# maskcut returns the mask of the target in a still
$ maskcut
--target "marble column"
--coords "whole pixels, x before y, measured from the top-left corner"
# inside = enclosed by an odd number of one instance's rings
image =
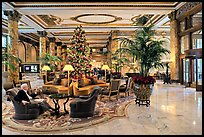
[[[119,30],[114,30],[113,32],[112,30],[111,40],[112,38],[111,47],[111,52],[114,53],[118,48],[118,41],[117,40],[113,40],[113,39],[118,37]]]
[[[171,63],[170,64],[171,79],[174,81],[179,82],[180,78],[179,80],[179,74],[180,74],[179,70],[180,62],[180,51],[181,53],[179,44],[178,29],[179,29],[178,26],[178,21],[176,19],[176,12],[175,11],[171,12],[168,16],[170,19],[170,52],[171,50],[170,56],[170,60],[173,62]]]
[[[62,47],[62,62],[63,68],[66,64],[66,53],[67,47],[68,46],[64,45]]]
[[[107,63],[109,67],[112,66],[111,52],[108,52],[107,57]],[[109,37],[109,41],[107,43],[107,50],[110,51],[111,51],[111,44],[112,40],[110,35]]]
[[[57,55],[60,59],[61,57],[61,48],[62,42],[56,42],[57,46]],[[57,67],[60,72],[61,70],[61,62],[58,62],[58,63]]]
[[[109,50],[112,52],[110,53],[115,53],[115,52],[118,48],[118,41],[112,39],[119,37],[118,36],[119,30],[115,30],[111,32],[111,37],[110,38],[111,40],[109,41],[111,41],[109,45]],[[112,57],[110,54],[109,56],[107,57],[111,59]],[[112,59],[111,62],[111,63],[108,64],[111,64],[110,66],[112,66],[112,63]]]
[[[31,57],[32,59],[31,52],[31,46],[33,46],[29,43],[31,43],[31,40],[27,38],[25,38],[24,43],[25,41],[26,49],[26,62],[31,62]]]
[[[4,15],[8,16],[8,39],[7,52],[9,52],[14,55],[18,57],[18,21],[20,20],[21,16],[22,15],[18,13],[18,12],[14,10],[15,11],[4,11]],[[8,67],[8,72],[10,75],[9,74],[10,79],[15,81],[17,84],[19,81],[19,65],[16,61],[12,60],[11,59],[11,63],[13,63],[16,69],[17,70],[13,71],[9,68]]]
[[[49,38],[50,44],[50,55],[55,56],[55,39],[56,41],[55,37],[51,37]]]
[[[46,52],[46,40],[47,32],[45,31],[37,31],[38,35],[39,33],[40,38],[39,42],[40,50],[40,54],[39,52],[40,58],[41,58],[45,56]],[[43,66],[42,67],[42,62],[40,59],[40,69],[41,70]],[[42,79],[42,72],[40,71],[40,75]]]

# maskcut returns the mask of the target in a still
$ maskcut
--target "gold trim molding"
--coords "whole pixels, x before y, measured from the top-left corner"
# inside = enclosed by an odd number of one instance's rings
[[[121,20],[123,19],[121,17],[113,16],[115,15],[105,14],[82,14],[80,15],[79,15],[75,17],[71,17],[70,19],[81,23],[90,24],[106,24],[114,22]],[[89,21],[83,21],[79,19],[82,17],[86,17],[87,16],[100,16],[111,17],[114,19],[110,21],[93,22]]]

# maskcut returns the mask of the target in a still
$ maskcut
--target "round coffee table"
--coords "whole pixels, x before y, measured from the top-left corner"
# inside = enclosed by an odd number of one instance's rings
[[[64,108],[65,114],[69,113],[66,109],[66,104],[71,96],[67,94],[51,94],[53,95],[49,95],[49,99],[50,97],[53,101],[55,105],[55,115],[59,115],[60,114],[59,109],[60,111],[59,99],[66,99],[64,103],[62,104],[64,104]]]

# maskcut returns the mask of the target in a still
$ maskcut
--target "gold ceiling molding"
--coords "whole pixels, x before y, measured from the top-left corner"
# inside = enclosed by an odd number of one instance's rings
[[[22,36],[29,38],[37,42],[39,41],[39,36],[36,35],[32,33],[21,33]]]
[[[47,26],[54,25],[58,25],[64,20],[56,16],[52,15],[36,15],[41,19],[47,24],[49,25]]]
[[[134,22],[143,15],[140,14],[131,18],[131,21]]]
[[[154,24],[164,17],[166,15],[162,14],[164,15],[155,15],[155,18],[151,20],[151,23]]]
[[[184,14],[185,14],[190,11],[194,8],[196,8],[196,6],[201,5],[202,5],[202,2],[188,2],[176,11],[176,18],[178,18]]]
[[[139,20],[143,17],[147,17],[149,20],[155,15],[151,14],[146,14],[142,15],[140,14],[131,18],[131,21],[135,24],[139,23]],[[143,24],[145,25],[148,21],[147,21]]]
[[[37,15],[24,15],[33,21],[38,25],[43,28],[46,28],[47,24],[40,19]]]
[[[20,26],[30,26],[28,24],[20,20],[19,23]]]
[[[170,26],[170,21],[166,21],[168,22],[166,22],[161,26]]]
[[[16,8],[25,7],[175,7],[181,2],[7,2],[11,5]]]
[[[110,14],[82,14],[80,15],[79,15],[75,17],[71,17],[70,19],[81,23],[90,24],[106,24],[114,22],[115,22],[123,19],[120,17],[115,16]],[[88,17],[93,17],[93,18],[98,16],[99,17],[106,18],[104,17],[112,18],[112,20],[106,21],[93,22],[91,21],[84,21],[81,19],[79,18]]]
[[[55,36],[67,36],[68,35],[72,36],[73,34],[73,32],[53,32],[52,34]],[[109,32],[86,32],[86,35],[89,35],[87,34],[92,35],[109,35]]]
[[[133,26],[131,24],[127,23],[118,23],[116,24],[105,24],[106,26],[110,27],[114,27],[117,26],[115,27],[122,26]],[[71,26],[75,27],[77,25],[75,24],[61,24],[62,27],[67,27]],[[97,26],[95,27],[100,26],[104,26],[104,24],[91,24],[91,26]],[[83,24],[83,27],[90,26],[90,24]],[[55,28],[56,26],[48,26],[51,27]],[[66,19],[65,18],[65,20],[66,20]],[[58,27],[59,26],[57,26],[57,27]]]

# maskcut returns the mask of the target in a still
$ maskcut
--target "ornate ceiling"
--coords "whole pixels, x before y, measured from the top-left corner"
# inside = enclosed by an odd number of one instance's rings
[[[169,20],[168,15],[170,12],[179,8],[186,3],[184,2],[105,2],[64,2],[2,2],[2,10],[15,10],[22,14],[22,17],[19,23],[19,34],[25,37],[28,37],[34,41],[38,41],[39,37],[36,31],[44,30],[48,32],[48,37],[55,37],[59,41],[65,43],[69,43],[69,39],[71,38],[75,28],[79,25],[82,25],[86,33],[87,39],[91,47],[97,48],[101,47],[105,47],[107,43],[111,32],[115,30],[119,30],[125,34],[132,32],[139,26],[133,26],[133,21],[136,22],[140,17],[144,16],[148,17],[148,21],[144,24],[149,26],[150,22],[155,25],[155,29],[159,32],[166,32],[166,34],[169,34]],[[2,28],[7,28],[7,17],[3,15],[2,11]]]

